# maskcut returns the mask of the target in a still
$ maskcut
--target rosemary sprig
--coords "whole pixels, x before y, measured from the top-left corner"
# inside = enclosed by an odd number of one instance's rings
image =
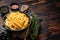
[[[39,18],[33,13],[30,15],[32,16],[32,20],[31,25],[29,29],[29,36],[31,39],[32,40],[33,40],[37,37],[39,28],[40,27],[39,24]]]

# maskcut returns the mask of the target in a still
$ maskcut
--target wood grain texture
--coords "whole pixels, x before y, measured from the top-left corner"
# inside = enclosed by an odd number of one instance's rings
[[[58,0],[55,0],[55,1],[54,0],[52,1],[52,0],[38,0],[37,2],[35,1],[35,2],[31,2],[30,0],[23,1],[23,0],[19,2],[19,0],[16,1],[16,2],[22,3],[22,4],[26,4],[29,5],[32,11],[35,12],[38,15],[38,17],[42,19],[42,22],[40,22],[41,23],[41,29],[39,31],[41,32],[39,34],[37,38],[38,40],[59,40],[59,37],[58,34],[60,35],[60,11],[59,10],[60,10],[60,2]],[[10,1],[15,2],[15,1],[12,1],[12,0],[9,1],[4,1],[4,0],[0,1],[0,6],[7,5],[10,3]],[[55,39],[52,39],[55,38]],[[55,37],[56,36],[56,37]]]

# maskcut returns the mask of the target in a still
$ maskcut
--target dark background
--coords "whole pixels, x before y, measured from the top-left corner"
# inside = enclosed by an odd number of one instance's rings
[[[39,40],[60,40],[60,0],[0,0],[0,7],[4,5],[8,5],[14,2],[17,2],[21,4],[25,4],[30,6],[31,11],[35,12],[38,16],[38,17],[42,19],[42,22],[40,22],[41,24],[41,29],[39,34],[37,38]]]

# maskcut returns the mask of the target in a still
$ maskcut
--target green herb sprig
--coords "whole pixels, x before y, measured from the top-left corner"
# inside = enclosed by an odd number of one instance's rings
[[[31,39],[32,40],[33,40],[37,37],[39,28],[40,27],[39,22],[39,18],[37,16],[37,14],[36,16],[33,12],[31,15],[32,16],[32,20],[31,25],[29,29],[29,36]]]

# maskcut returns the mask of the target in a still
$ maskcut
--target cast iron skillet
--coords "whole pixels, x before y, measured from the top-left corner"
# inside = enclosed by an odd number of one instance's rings
[[[20,31],[26,29],[30,26],[31,22],[31,19],[29,15],[25,13],[29,18],[29,25],[28,23],[27,27],[23,28],[25,29],[13,30],[9,29],[4,23],[4,21],[6,18],[7,13],[3,18],[3,26],[6,30],[15,31]]]

